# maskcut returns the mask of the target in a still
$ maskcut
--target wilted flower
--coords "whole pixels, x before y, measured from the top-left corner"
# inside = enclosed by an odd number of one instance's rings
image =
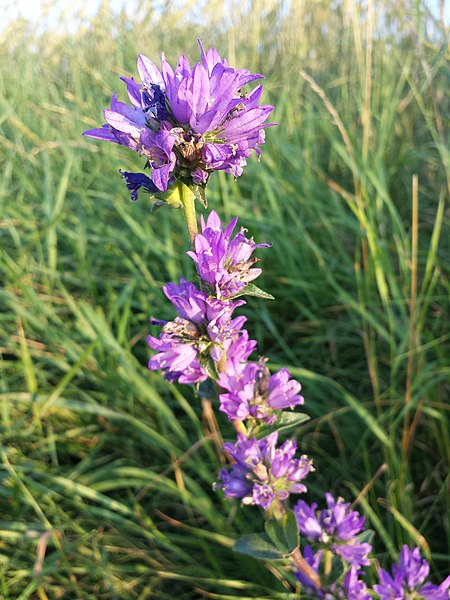
[[[316,540],[320,543],[321,547],[328,548],[335,554],[339,556],[349,563],[357,565],[369,565],[367,555],[371,550],[371,546],[368,542],[361,543],[356,536],[364,530],[364,517],[360,516],[358,512],[350,510],[350,505],[340,498],[336,502],[331,494],[327,492],[326,497],[328,508],[318,512],[316,502],[310,506],[300,499],[294,509],[301,533],[310,540]]]
[[[86,136],[127,146],[146,158],[146,165],[151,171],[151,178],[157,189],[163,192],[167,190],[170,177],[174,175],[188,185],[205,185],[212,170],[224,170],[236,177],[240,175],[252,150],[260,154],[259,146],[264,142],[264,128],[270,125],[265,122],[274,107],[267,105],[257,105],[263,89],[260,85],[248,93],[241,92],[243,87],[263,76],[250,73],[244,69],[235,70],[228,65],[213,47],[206,53],[200,41],[201,61],[191,68],[186,56],[182,55],[175,70],[167,63],[163,53],[161,72],[147,56],[139,55],[137,66],[141,83],[136,82],[133,78],[120,78],[125,82],[131,106],[118,101],[115,92],[112,97],[110,109],[104,109],[105,125],[83,132]]]
[[[149,335],[148,344],[159,352],[149,360],[150,370],[164,369],[166,378],[170,381],[178,380],[182,383],[193,383],[204,381],[208,376],[208,364],[212,361],[219,362],[224,351],[237,342],[247,317],[241,316],[232,319],[233,310],[244,303],[242,300],[222,302],[197,289],[195,285],[180,277],[180,286],[170,283],[163,288],[166,295],[176,308],[179,315],[172,321],[153,320],[153,323],[163,325],[159,339]]]
[[[244,365],[239,365],[238,370],[228,369],[224,373],[220,373],[218,383],[227,392],[220,394],[220,410],[226,413],[229,419],[243,420],[252,417],[272,425],[276,422],[279,411],[285,408],[293,408],[297,405],[303,404],[304,400],[300,394],[301,386],[299,382],[291,378],[289,371],[285,367],[271,376],[265,364],[266,360],[262,358],[257,362],[249,362]]]
[[[260,275],[261,269],[252,267],[259,259],[250,257],[256,248],[271,247],[268,243],[256,244],[252,238],[248,239],[243,228],[231,239],[232,233],[238,220],[236,216],[223,230],[220,219],[215,211],[211,211],[206,222],[201,216],[202,233],[195,235],[194,250],[187,253],[195,262],[199,276],[210,285],[213,292],[218,298],[225,298],[233,296],[243,289],[246,285]]]
[[[284,442],[280,448],[276,448],[279,433],[275,432],[260,441],[254,438],[248,439],[239,433],[236,443],[226,443],[223,448],[235,462],[231,465],[230,469],[223,469],[219,476],[222,483],[214,485],[216,489],[222,489],[226,497],[240,498],[243,504],[252,504],[261,506],[265,510],[270,509],[273,503],[286,500],[291,493],[297,494],[305,492],[307,488],[301,481],[313,470],[312,463],[305,454],[298,459],[294,458],[296,451],[296,443],[290,439]]]
[[[373,586],[381,600],[407,600],[411,599],[424,600],[448,600],[450,597],[449,591],[450,583],[450,576],[439,586],[425,581],[429,574],[430,569],[427,561],[421,558],[419,548],[409,549],[407,545],[404,545],[401,551],[399,564],[394,564],[392,568],[392,576],[381,567],[378,572],[380,583]]]
[[[137,173],[131,172],[121,171],[121,175],[124,179],[126,183],[127,188],[130,190],[131,194],[130,193],[131,200],[136,201],[138,198],[138,192],[141,187],[146,191],[152,194],[157,193],[159,190],[151,179],[143,173]]]

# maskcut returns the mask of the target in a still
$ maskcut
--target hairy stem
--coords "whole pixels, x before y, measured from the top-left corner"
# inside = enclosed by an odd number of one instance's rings
[[[178,182],[178,187],[181,201],[183,208],[187,230],[188,232],[192,248],[194,247],[194,241],[198,230],[197,225],[197,220],[195,206],[195,196],[193,193],[185,184]]]

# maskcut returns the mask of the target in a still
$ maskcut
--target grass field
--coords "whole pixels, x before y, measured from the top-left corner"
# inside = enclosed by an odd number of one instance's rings
[[[136,74],[135,59],[140,51],[158,63],[162,49],[171,63],[184,51],[194,63],[198,58],[197,38],[217,47],[230,63],[266,75],[263,101],[277,106],[273,116],[280,126],[269,129],[260,164],[253,159],[238,182],[220,172],[210,179],[209,204],[225,218],[237,215],[257,241],[273,241],[273,249],[259,252],[264,270],[260,283],[277,301],[247,300],[248,327],[274,368],[285,364],[302,383],[310,421],[296,432],[302,450],[314,458],[317,472],[309,478],[310,500],[316,500],[328,489],[354,502],[376,534],[375,553],[380,564],[389,564],[403,543],[419,545],[430,560],[436,581],[450,560],[449,493],[449,224],[450,156],[448,138],[450,115],[448,29],[422,2],[303,1],[185,2],[143,3],[135,18],[113,15],[106,1],[98,15],[74,31],[52,30],[21,20],[9,25],[0,37],[0,374],[1,476],[0,499],[0,597],[6,600],[98,599],[294,598],[268,568],[231,550],[234,539],[263,526],[259,510],[239,507],[211,490],[221,461],[214,438],[203,425],[201,408],[188,387],[168,385],[158,373],[147,371],[149,316],[173,317],[160,288],[165,282],[193,274],[180,212],[162,209],[151,216],[149,200],[131,203],[117,169],[140,170],[140,160],[132,151],[80,137],[83,130],[99,125],[113,90],[126,99],[119,76]],[[234,434],[223,414],[216,415],[225,438]]]

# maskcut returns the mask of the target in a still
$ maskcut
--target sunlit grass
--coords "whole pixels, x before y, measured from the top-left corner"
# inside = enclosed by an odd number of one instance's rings
[[[311,421],[297,432],[302,449],[314,458],[317,470],[310,478],[311,500],[330,489],[357,503],[377,535],[376,552],[382,562],[395,555],[402,543],[419,544],[439,571],[448,561],[448,406],[449,378],[448,245],[449,153],[444,134],[449,125],[448,52],[442,27],[419,2],[409,14],[405,6],[367,12],[355,0],[331,9],[330,2],[253,2],[250,11],[245,3],[179,3],[179,11],[142,5],[138,20],[117,19],[106,9],[76,34],[33,33],[33,25],[18,21],[2,35],[0,50],[0,163],[0,318],[1,384],[0,592],[6,600],[33,598],[200,598],[292,598],[273,574],[255,561],[232,552],[233,539],[263,526],[258,510],[239,509],[210,488],[220,467],[216,440],[202,421],[201,409],[190,388],[171,386],[146,368],[149,352],[145,342],[150,316],[172,316],[161,291],[162,283],[192,274],[181,216],[176,210],[150,214],[148,202],[131,203],[117,169],[139,169],[140,161],[133,153],[80,137],[83,130],[102,123],[102,112],[115,88],[124,97],[119,75],[133,75],[138,51],[158,61],[162,49],[173,62],[182,50],[193,62],[198,59],[197,37],[218,48],[231,63],[265,74],[265,101],[275,103],[278,127],[269,129],[260,165],[253,159],[238,182],[221,173],[212,178],[208,202],[226,218],[236,214],[258,241],[273,241],[273,249],[259,252],[264,270],[262,286],[276,297],[275,303],[248,299],[249,328],[273,366],[287,365],[302,383]],[[234,435],[223,415],[217,415],[225,437]]]

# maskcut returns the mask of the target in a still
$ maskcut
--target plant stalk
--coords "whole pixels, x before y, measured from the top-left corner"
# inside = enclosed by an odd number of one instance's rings
[[[292,552],[291,557],[295,565],[299,570],[302,573],[311,581],[316,589],[321,589],[321,580],[318,574],[314,570],[306,561],[302,555],[299,546]]]
[[[191,245],[194,248],[195,237],[198,231],[195,204],[195,195],[185,184],[178,182],[178,186],[180,198],[183,208],[186,225]]]

